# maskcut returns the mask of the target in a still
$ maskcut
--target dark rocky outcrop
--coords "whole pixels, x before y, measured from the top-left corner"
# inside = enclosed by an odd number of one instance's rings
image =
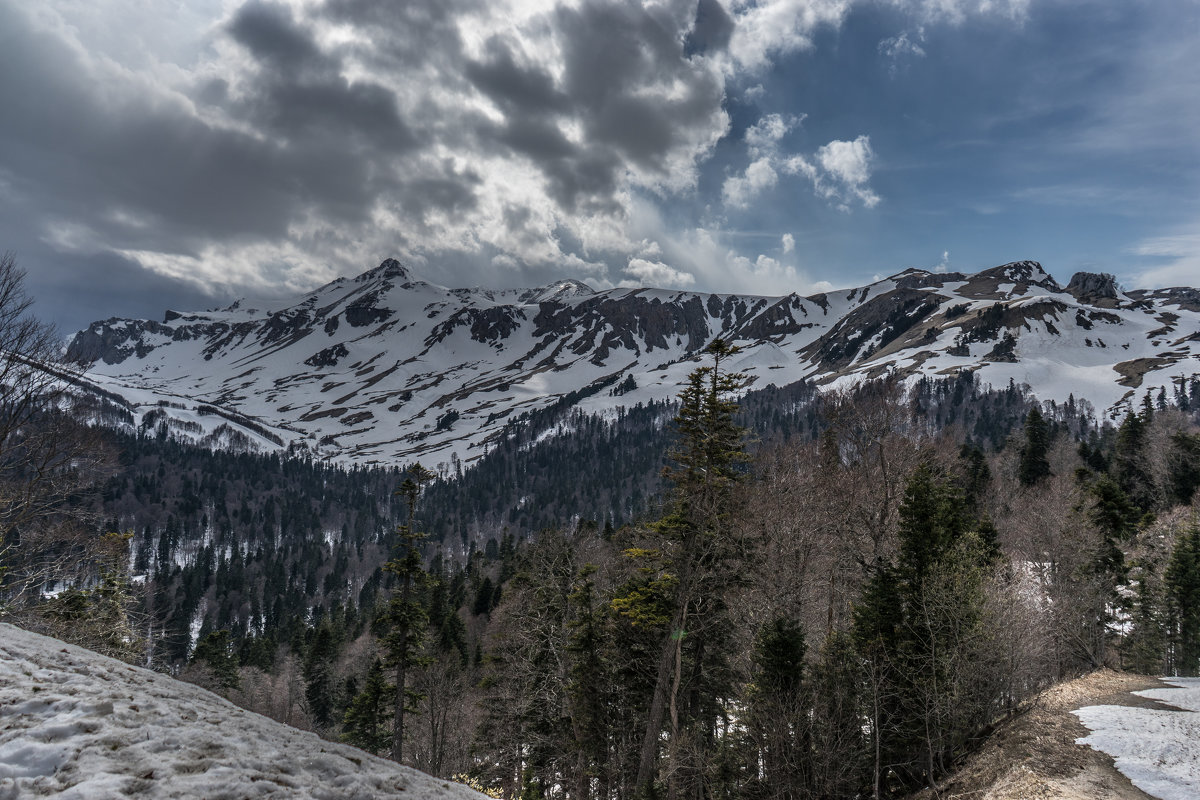
[[[1106,305],[1112,305],[1116,301],[1118,294],[1115,277],[1107,273],[1076,272],[1072,277],[1065,290],[1069,294],[1081,302],[1097,305],[1107,301]]]
[[[340,360],[348,355],[348,350],[343,344],[339,344],[326,348],[305,359],[304,363],[310,366],[319,368],[336,366]]]

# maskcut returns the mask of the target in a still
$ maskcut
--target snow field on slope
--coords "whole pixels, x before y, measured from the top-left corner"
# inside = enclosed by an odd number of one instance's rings
[[[1194,800],[1200,796],[1200,678],[1166,678],[1162,680],[1177,688],[1155,689],[1135,692],[1140,696],[1160,701],[1183,710],[1177,711],[1118,706],[1089,706],[1073,712],[1092,733],[1076,742],[1088,745],[1113,757],[1116,767],[1139,789],[1162,800]]]
[[[0,800],[49,796],[63,800],[113,800],[135,796],[181,800],[240,800],[247,798],[307,798],[329,800],[391,798],[469,800],[483,797],[463,786],[446,782],[243,710],[204,689],[0,623]]]

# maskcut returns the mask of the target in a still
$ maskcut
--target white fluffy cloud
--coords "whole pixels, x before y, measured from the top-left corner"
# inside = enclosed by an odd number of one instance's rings
[[[742,209],[747,208],[760,192],[775,186],[778,181],[778,176],[772,165],[770,157],[762,157],[751,163],[747,168],[744,174],[727,178],[722,187],[723,200],[727,206]]]
[[[653,262],[638,258],[632,258],[623,272],[635,279],[637,285],[664,288],[689,288],[695,284],[695,276],[687,272],[675,269],[661,262]]]
[[[874,155],[868,135],[862,135],[851,141],[834,140],[821,147],[810,158],[800,154],[783,156],[781,142],[787,134],[803,123],[805,116],[785,117],[778,114],[767,114],[746,131],[744,139],[751,161],[743,173],[728,176],[722,186],[722,201],[727,208],[742,210],[748,208],[761,193],[778,185],[780,172],[790,175],[802,175],[810,180],[817,195],[847,212],[856,203],[872,209],[881,199],[869,186]]]
[[[803,122],[805,116],[793,117],[786,117],[779,114],[774,113],[765,115],[754,125],[747,129],[745,136],[745,141],[749,152],[754,157],[773,154],[777,150],[780,140],[790,131]]]
[[[962,23],[967,17],[972,15],[995,16],[1016,20],[1025,18],[1032,0],[890,0],[893,4],[904,8],[928,21],[944,21],[953,24]]]
[[[811,181],[817,195],[829,201],[842,210],[849,211],[852,205],[856,202],[867,208],[872,208],[880,202],[880,198],[869,186],[874,155],[868,135],[862,135],[851,141],[834,140],[818,149],[813,160],[798,155],[790,158],[784,163],[784,170],[791,174],[802,174]]]
[[[788,254],[794,251],[795,247],[795,241],[794,236],[790,233],[784,233],[781,238],[781,247],[784,254]]]
[[[694,276],[697,287],[711,291],[771,295],[785,295],[793,292],[805,295],[832,289],[827,282],[815,280],[796,262],[793,254],[773,249],[774,254],[745,252],[745,240],[716,228],[698,227],[682,230],[674,229],[665,222],[659,209],[648,203],[640,202],[635,207],[636,218],[660,255],[649,257],[643,256],[646,260],[668,265]]]
[[[839,25],[852,5],[851,0],[728,0],[737,22],[730,45],[730,50],[737,65],[744,69],[755,70],[763,68],[777,55],[807,49],[812,46],[812,34],[820,25]]]

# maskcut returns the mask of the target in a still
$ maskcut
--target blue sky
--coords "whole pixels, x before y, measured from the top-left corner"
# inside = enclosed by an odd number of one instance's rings
[[[520,286],[575,276],[599,288],[633,284],[773,294],[861,284],[908,267],[973,271],[1013,260],[1036,259],[1064,283],[1076,270],[1113,272],[1126,286],[1200,284],[1200,2],[1074,0],[652,0],[412,0],[397,4],[357,0],[199,0],[177,3],[169,16],[139,0],[0,0],[0,243],[27,269],[39,312],[69,331],[108,316],[160,317],[164,308],[211,308],[241,296],[283,298],[397,256],[429,279],[448,285]]]

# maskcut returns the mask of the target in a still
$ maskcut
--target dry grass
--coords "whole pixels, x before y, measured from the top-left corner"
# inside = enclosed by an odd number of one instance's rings
[[[936,794],[928,789],[914,796],[914,800],[1031,800],[1036,797],[1059,800],[1146,800],[1150,798],[1116,770],[1111,758],[1075,741],[1089,732],[1071,712],[1089,705],[1117,705],[1168,708],[1159,702],[1131,695],[1134,691],[1165,686],[1154,678],[1104,669],[1048,689],[1035,699],[1025,712],[1002,725],[977,752],[967,758],[960,768],[939,784]]]

